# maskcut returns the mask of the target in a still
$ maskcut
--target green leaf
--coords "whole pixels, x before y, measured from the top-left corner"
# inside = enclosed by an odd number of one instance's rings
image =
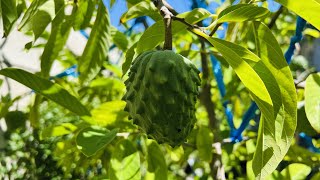
[[[304,164],[294,163],[289,165],[286,168],[281,171],[281,174],[284,178],[284,180],[286,179],[295,180],[299,180],[306,179],[309,174],[311,171],[311,167],[308,166]]]
[[[157,46],[162,42],[164,41],[164,25],[162,21],[158,21],[146,30],[140,38],[138,42],[137,43],[137,48],[136,50],[137,54],[141,54],[143,52],[154,49]],[[176,25],[174,21],[172,24],[172,28],[173,27]],[[173,32],[174,34],[174,31]]]
[[[2,2],[0,0],[0,38],[4,37],[4,33],[3,20],[2,15],[3,17],[2,12],[2,4],[1,6]]]
[[[316,173],[316,174],[312,176],[311,180],[319,180],[320,178],[320,172]]]
[[[255,70],[246,62],[244,58],[240,56],[243,55],[237,52],[243,52],[243,48],[239,46],[234,49],[232,43],[226,41],[211,37],[200,31],[195,29],[191,30],[197,34],[206,39],[220,52],[236,73],[242,82],[254,96],[254,99],[260,104],[259,108],[263,103],[264,109],[269,109],[273,106],[271,98],[267,89],[264,83]],[[269,114],[273,114],[270,111]]]
[[[265,179],[269,180],[286,180],[279,171],[275,170],[276,171],[272,171],[274,172]]]
[[[94,11],[91,9],[94,9],[94,5],[95,5],[92,0],[84,0],[86,1],[80,0],[82,1],[78,1],[78,3],[74,4],[73,14],[74,18],[74,22],[73,26],[74,30],[80,30],[85,21],[87,21],[91,19],[91,15],[90,18],[86,16],[92,11]]]
[[[107,129],[99,127],[96,127],[92,126],[94,127],[89,127],[84,129],[80,131],[76,138],[76,140],[77,146],[80,151],[87,156],[91,156],[95,154],[98,151],[102,149],[107,145],[112,142],[112,140],[116,137],[118,130],[119,129],[112,129],[114,130],[110,131]]]
[[[133,44],[127,51],[125,56],[125,60],[122,66],[122,76],[124,76],[126,74],[130,67],[134,57],[135,53],[135,49],[137,45],[137,43]]]
[[[305,106],[302,106],[301,108],[300,106],[297,112],[297,126],[296,133],[302,132],[308,135],[309,136],[316,136],[318,133],[311,125],[306,115],[305,108]]]
[[[209,128],[208,127],[200,126],[196,139],[196,145],[198,152],[199,150],[199,155],[200,159],[204,161],[211,162],[212,158],[212,152],[213,136]]]
[[[16,0],[0,0],[0,31],[4,31],[4,35],[4,36],[8,36],[11,30],[14,23],[18,17],[17,18]],[[0,33],[0,36],[2,39],[3,33]]]
[[[142,1],[140,0],[126,0],[127,4],[128,2],[128,7],[131,7],[136,4]],[[148,1],[149,0],[147,0],[147,1]]]
[[[69,36],[70,31],[72,26],[72,21],[66,18],[68,17],[64,14],[64,11],[59,11],[59,12],[55,18],[52,23],[51,32],[50,36],[47,43],[46,44],[43,53],[41,57],[41,71],[44,77],[49,77],[50,71],[53,63],[56,59],[64,47]]]
[[[80,80],[83,83],[91,80],[95,78],[95,77],[99,72],[102,66],[104,61],[106,61],[109,47],[110,47],[110,25],[109,14],[102,1],[101,1],[99,5],[97,16],[91,32],[90,37],[87,43],[82,56],[79,62]]]
[[[51,22],[54,18],[56,13],[55,8],[56,7],[57,12],[62,11],[64,11],[64,6],[61,7],[57,6],[58,0],[57,3],[53,0],[36,0],[34,1],[33,1],[29,8],[27,10],[21,22],[18,27],[19,31],[25,32],[32,31],[34,35],[34,41],[36,41],[45,30],[46,28]]]
[[[110,0],[110,7],[112,7],[115,2],[115,0]]]
[[[274,105],[274,115],[270,117],[263,112],[261,118],[258,136],[257,149],[253,159],[253,169],[257,179],[262,179],[273,172],[284,157],[290,147],[292,139],[294,138],[294,134],[297,122],[297,101],[296,92],[292,75],[289,67],[284,57],[280,47],[277,41],[267,26],[256,21],[253,25],[258,53],[264,63],[276,79],[273,83],[278,85],[280,89],[278,100],[273,99]]]
[[[305,109],[307,117],[312,127],[319,133],[320,133],[320,73],[316,73],[318,74],[313,74],[309,75],[306,81],[305,94]]]
[[[137,47],[137,51],[136,49],[137,54],[140,54],[145,51],[153,49],[162,42],[164,41],[164,38],[165,30],[163,21],[158,21],[146,30],[138,42]],[[201,8],[197,8],[189,12],[187,12],[177,15],[177,17],[186,19],[185,20],[185,21],[191,24],[195,24],[200,21],[207,18],[212,14],[206,10]],[[182,22],[173,21],[172,26],[172,33],[175,34],[179,32],[187,29],[187,26],[181,23]]]
[[[142,1],[138,3],[129,8],[127,12],[122,15],[121,20],[120,18],[121,23],[126,23],[128,20],[142,16],[147,16],[151,17],[154,21],[158,21],[162,19],[161,15],[159,14],[158,9],[150,2]]]
[[[78,99],[67,92],[67,91],[60,86],[51,82],[51,81],[41,78],[40,77],[20,69],[11,68],[8,68],[0,70],[0,74],[8,77],[13,79],[26,86],[32,89],[36,92],[64,107],[80,116],[89,116],[90,114],[86,107],[81,104]]]
[[[92,116],[90,119],[89,123],[92,124],[102,126],[106,126],[112,124],[113,124],[117,121],[122,121],[126,118],[128,114],[124,110],[124,108],[126,104],[126,102],[124,101],[114,100],[116,101],[112,101],[101,104],[100,106],[96,108],[91,111]]]
[[[167,167],[166,163],[165,158],[162,151],[161,151],[160,147],[155,141],[151,140],[149,140],[147,149],[148,153],[147,159],[148,163],[148,172],[154,173],[155,177],[155,180],[159,180],[168,179],[167,171]]]
[[[320,1],[316,0],[306,0],[302,1],[288,0],[275,0],[278,2],[289,9],[290,10],[294,12],[300,16],[308,22],[314,26],[318,29],[320,29],[320,19],[317,17],[319,17],[320,7]]]
[[[319,153],[315,153],[311,152],[305,148],[297,145],[296,144],[291,146],[286,156],[286,160],[290,162],[297,163],[301,163],[309,166],[310,167],[320,163],[320,155]]]
[[[121,140],[116,146],[113,152],[110,162],[110,179],[117,180],[140,180],[141,178],[140,165],[140,158],[139,153],[130,140]]]
[[[43,139],[53,137],[61,136],[69,134],[77,130],[77,126],[74,125],[70,123],[64,123],[58,126],[53,126],[42,129],[44,130],[41,133],[41,138]]]
[[[248,161],[247,161],[246,167],[247,175],[247,180],[254,180],[255,178],[255,176],[253,172],[252,165],[252,160]]]
[[[250,20],[259,19],[267,16],[268,14],[269,16],[269,10],[265,8],[256,6],[257,5],[249,4],[240,4],[232,6],[231,6],[223,10],[218,16],[218,18],[217,23],[230,22],[242,22]]]
[[[112,41],[120,50],[125,51],[127,50],[129,42],[128,41],[127,36],[118,30],[117,30],[114,26],[111,30]]]

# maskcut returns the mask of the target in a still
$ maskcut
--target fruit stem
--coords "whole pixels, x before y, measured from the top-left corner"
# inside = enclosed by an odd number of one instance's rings
[[[165,37],[164,50],[172,50],[172,18],[174,15],[172,14],[177,12],[172,12],[168,9],[172,9],[170,5],[165,1],[167,0],[154,0],[153,2],[155,6],[159,9],[161,15],[162,15],[165,27]]]
[[[164,50],[172,50],[172,18],[170,16],[166,15],[163,20],[164,20],[165,28],[165,35]]]

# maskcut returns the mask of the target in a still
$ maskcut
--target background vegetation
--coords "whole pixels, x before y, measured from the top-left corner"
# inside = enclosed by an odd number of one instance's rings
[[[0,179],[189,179],[320,179],[319,135],[320,129],[320,75],[310,62],[310,57],[304,51],[303,47],[310,47],[319,36],[320,21],[319,17],[320,7],[319,0],[296,1],[292,0],[262,1],[248,0],[232,1],[195,0],[174,2],[177,7],[183,3],[191,5],[190,11],[176,13],[171,8],[172,18],[173,50],[191,60],[201,72],[202,83],[196,109],[197,123],[185,143],[177,147],[161,144],[151,139],[128,119],[128,114],[124,110],[126,103],[121,100],[126,90],[123,82],[128,78],[127,73],[134,58],[145,51],[162,48],[165,35],[163,19],[157,7],[151,1],[125,0],[128,9],[120,18],[121,26],[114,27],[110,22],[109,9],[118,2],[97,0],[0,0],[0,33],[2,45],[0,49],[5,45],[13,30],[17,29],[34,39],[25,45],[26,50],[40,48],[43,52],[40,58],[41,71],[35,73],[13,67],[4,54],[0,58],[0,85],[2,89],[9,85],[8,77],[30,88],[30,93],[15,97],[10,92],[1,95],[0,108],[0,118],[4,119],[0,131],[1,151]],[[83,52],[79,57],[65,45],[71,34],[80,31],[88,40]],[[50,74],[54,63],[58,63],[67,70],[57,75]],[[27,97],[31,99],[29,105],[22,108],[18,106],[20,100]],[[284,53],[288,48],[296,52],[289,67],[291,56],[285,58]],[[307,21],[306,25],[296,26],[297,15]],[[303,38],[299,46],[301,38],[299,28],[303,33]],[[249,124],[240,124],[247,119]],[[225,93],[221,81],[225,86]]]

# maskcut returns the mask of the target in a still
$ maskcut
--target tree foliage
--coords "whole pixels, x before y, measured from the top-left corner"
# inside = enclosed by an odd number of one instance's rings
[[[319,31],[320,23],[318,16],[320,5],[318,0],[295,1],[291,0],[275,0],[283,6],[276,13],[267,8],[273,1],[251,1],[247,0],[215,2],[200,0],[192,0],[193,7],[187,12],[173,13],[172,32],[174,51],[189,59],[201,72],[202,83],[196,106],[196,124],[184,143],[174,148],[165,143],[160,145],[133,123],[125,110],[126,102],[121,99],[126,91],[124,83],[128,78],[128,71],[137,56],[149,50],[161,50],[167,34],[161,13],[152,1],[123,0],[129,9],[119,18],[120,26],[111,24],[112,17],[111,10],[117,1],[89,0],[68,1],[62,0],[0,0],[0,34],[4,46],[16,30],[33,39],[25,47],[29,50],[41,48],[43,53],[39,58],[41,66],[40,72],[30,72],[25,68],[12,67],[4,55],[0,59],[0,88],[5,88],[5,84],[10,84],[8,77],[31,89],[29,94],[13,97],[10,91],[5,95],[1,95],[0,108],[0,117],[5,119],[6,126],[15,128],[0,129],[0,138],[5,144],[0,152],[0,178],[23,179],[67,178],[128,179],[183,179],[190,177],[197,179],[315,179],[319,178],[320,150],[315,147],[319,146],[320,118],[320,80],[319,73],[311,73],[315,70],[294,55],[291,66],[287,62],[283,54],[295,32],[293,25],[297,15],[309,22],[304,32],[304,42],[311,42],[320,35]],[[240,139],[232,140],[233,130],[241,124],[241,120],[252,101],[258,106]],[[81,32],[87,39],[82,55],[77,55],[66,45],[72,35]],[[216,64],[208,60],[212,56],[216,57],[224,75],[221,79],[227,91],[220,94],[222,86],[218,83],[219,77],[215,76]],[[33,101],[28,106],[14,110],[16,104],[25,96]],[[56,62],[68,70],[55,76],[51,73]],[[225,112],[231,109],[234,122],[227,122],[228,116]],[[212,4],[217,5],[217,9],[212,9]],[[4,52],[1,45],[0,56]],[[305,80],[306,86],[300,86]],[[306,73],[311,75],[303,77]]]

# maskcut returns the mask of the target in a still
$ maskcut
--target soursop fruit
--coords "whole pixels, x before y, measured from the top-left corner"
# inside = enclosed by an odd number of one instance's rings
[[[184,141],[193,128],[196,121],[195,112],[195,104],[199,93],[198,88],[200,85],[199,70],[193,65],[191,61],[184,57],[169,50],[163,51],[151,51],[145,52],[137,57],[134,61],[130,69],[129,76],[125,83],[127,91],[123,98],[127,103],[125,110],[129,112],[129,117],[132,118],[134,123],[147,133],[149,137],[158,141],[158,143],[167,143],[172,146],[180,145]]]

